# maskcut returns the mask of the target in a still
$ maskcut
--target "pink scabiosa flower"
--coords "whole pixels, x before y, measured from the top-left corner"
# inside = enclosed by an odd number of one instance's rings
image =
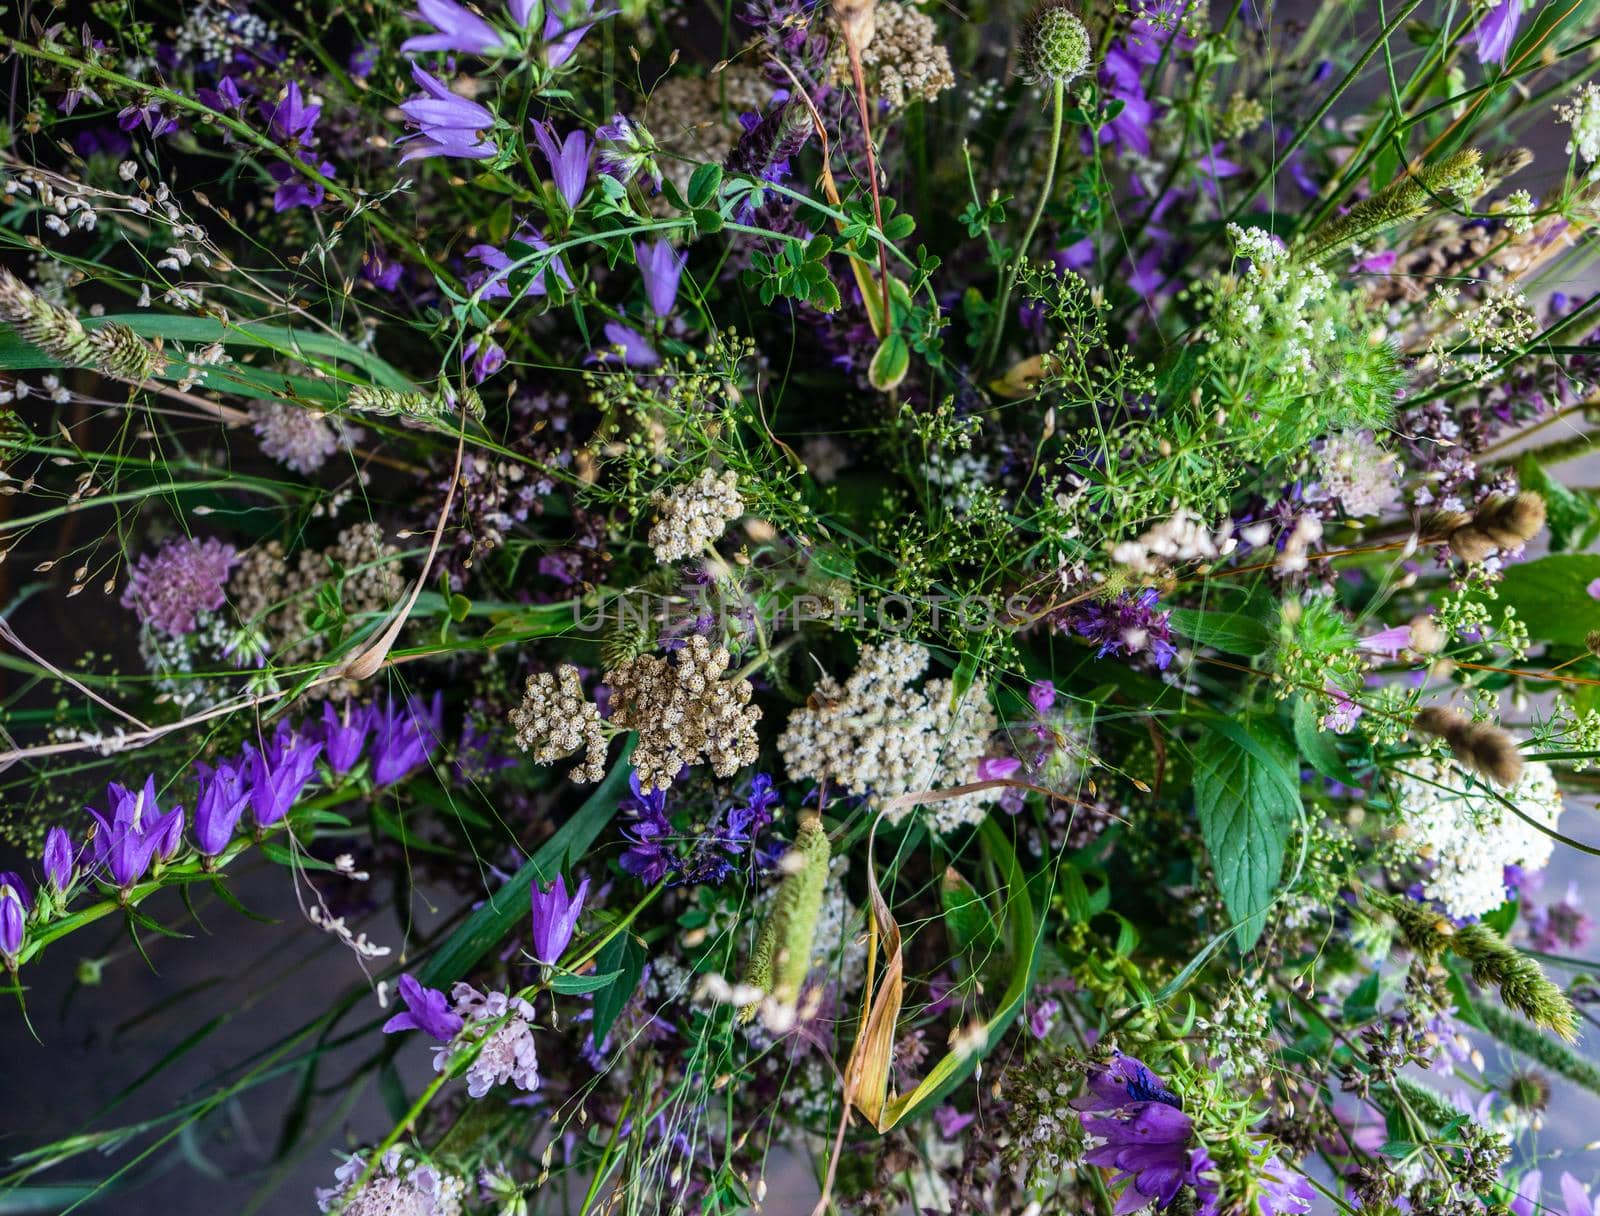
[[[110,819],[94,808],[87,808],[99,827],[92,840],[96,863],[104,867],[115,885],[125,890],[137,883],[147,872],[157,852],[171,841],[174,831],[181,832],[183,809],[180,805],[164,815],[159,808],[154,780],[152,775],[137,793],[115,783],[108,785]]]
[[[453,0],[418,0],[417,11],[408,15],[434,27],[435,33],[413,36],[401,44],[402,53],[441,51],[486,55],[499,52],[505,46],[503,36],[489,23]]]
[[[251,425],[260,442],[262,452],[293,471],[304,474],[314,473],[343,446],[349,446],[361,436],[361,430],[325,416],[316,411],[285,402],[258,400],[250,404]]]
[[[536,881],[531,888],[533,957],[545,965],[555,965],[571,941],[589,889],[590,879],[584,878],[569,899],[564,879],[559,873],[550,887],[544,890]]]
[[[132,608],[142,624],[176,637],[196,630],[199,615],[219,608],[225,601],[225,586],[231,569],[239,560],[236,549],[214,538],[171,540],[154,553],[141,555],[130,572],[128,584],[121,599],[122,606]]]
[[[498,147],[488,134],[496,122],[493,112],[481,105],[453,92],[435,77],[413,64],[412,77],[423,91],[406,99],[399,108],[417,133],[406,137],[401,162],[436,156],[445,156],[472,159],[490,159],[498,154]]]
[[[526,1000],[499,992],[481,994],[467,984],[457,982],[451,993],[453,1008],[463,1021],[462,1042],[456,1049],[448,1046],[436,1049],[434,1065],[436,1071],[443,1071],[456,1051],[468,1043],[478,1043],[478,1047],[465,1072],[469,1096],[480,1099],[492,1088],[509,1083],[526,1093],[539,1089],[538,1062],[532,1030],[534,1011]]]
[[[464,1020],[452,1010],[448,999],[443,992],[425,987],[409,973],[399,976],[398,991],[407,1008],[388,1019],[382,1028],[383,1033],[390,1034],[412,1029],[421,1030],[442,1043],[449,1043],[462,1028]]]

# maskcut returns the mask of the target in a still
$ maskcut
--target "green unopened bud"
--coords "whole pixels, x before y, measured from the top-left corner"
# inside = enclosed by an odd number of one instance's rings
[[[1091,57],[1091,41],[1087,28],[1067,0],[1040,0],[1023,25],[1019,49],[1024,73],[1032,82],[1066,83],[1083,74],[1089,68]]]

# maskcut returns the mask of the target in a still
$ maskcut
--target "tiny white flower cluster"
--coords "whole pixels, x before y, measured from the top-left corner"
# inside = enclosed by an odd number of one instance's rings
[[[744,513],[746,505],[738,492],[738,475],[730,469],[719,475],[705,469],[698,480],[653,494],[651,501],[659,515],[649,532],[648,540],[659,563],[666,564],[700,553],[722,536],[727,525]]]
[[[392,953],[392,948],[378,945],[370,941],[364,932],[355,932],[349,928],[344,917],[333,917],[318,904],[312,904],[305,910],[309,922],[326,933],[338,938],[361,959],[376,959],[386,957]]]
[[[885,798],[914,791],[927,791],[975,781],[977,761],[986,754],[997,721],[980,680],[954,705],[950,680],[930,680],[920,692],[910,686],[926,670],[930,656],[924,647],[897,638],[863,647],[856,670],[843,685],[825,675],[807,705],[793,712],[777,744],[791,778],[824,781],[847,792]],[[980,821],[999,795],[991,789],[927,805],[929,824],[940,833]],[[906,810],[887,816],[892,823],[904,818]]]
[[[1506,898],[1504,867],[1514,865],[1528,872],[1541,870],[1549,863],[1554,842],[1538,825],[1554,830],[1563,809],[1561,794],[1548,764],[1528,762],[1518,783],[1503,794],[1521,812],[1520,816],[1481,784],[1469,782],[1456,766],[1441,760],[1419,759],[1403,762],[1396,789],[1397,806],[1407,829],[1401,845],[1409,856],[1429,867],[1421,885],[1424,896],[1439,901],[1452,917],[1478,918],[1497,908]]]
[[[1266,231],[1229,224],[1227,231],[1236,257],[1250,260],[1250,269],[1236,278],[1222,299],[1221,319],[1235,341],[1243,343],[1250,336],[1281,327],[1287,340],[1283,352],[1290,370],[1308,376],[1314,371],[1316,351],[1338,338],[1330,317],[1314,323],[1309,314],[1332,291],[1333,281],[1323,268],[1292,261],[1282,241]]]
[[[1565,151],[1576,156],[1592,167],[1600,158],[1600,87],[1592,82],[1583,86],[1570,101],[1556,108],[1557,119],[1570,125],[1571,135]]]
[[[453,1042],[435,1048],[434,1068],[441,1073],[456,1055],[479,1046],[465,1073],[470,1097],[481,1098],[493,1088],[509,1082],[526,1093],[539,1088],[538,1062],[532,1030],[535,1013],[528,1001],[499,992],[484,994],[459,981],[451,990],[453,1010],[465,1023]]]

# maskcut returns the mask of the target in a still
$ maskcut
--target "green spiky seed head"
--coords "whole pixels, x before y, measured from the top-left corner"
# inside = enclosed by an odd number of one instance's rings
[[[1020,46],[1023,69],[1030,80],[1045,83],[1067,83],[1083,74],[1089,68],[1091,57],[1091,40],[1087,28],[1067,0],[1042,0],[1031,12],[1023,27]]]

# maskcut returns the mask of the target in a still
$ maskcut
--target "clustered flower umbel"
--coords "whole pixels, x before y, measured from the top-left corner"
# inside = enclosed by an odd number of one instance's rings
[[[1507,898],[1505,871],[1509,865],[1530,873],[1547,866],[1554,844],[1547,832],[1555,828],[1564,807],[1552,770],[1542,762],[1526,764],[1517,783],[1504,792],[1504,802],[1480,785],[1470,786],[1457,766],[1438,760],[1403,760],[1395,789],[1397,807],[1406,828],[1400,845],[1408,854],[1430,867],[1420,886],[1424,897],[1438,901],[1450,916],[1465,919],[1481,917],[1499,906]]]
[[[698,480],[653,494],[651,501],[659,514],[647,536],[658,562],[665,564],[700,553],[722,536],[727,525],[743,514],[746,507],[738,492],[738,475],[730,469],[718,475],[705,469]]]
[[[585,758],[569,773],[573,782],[598,782],[604,776],[607,741],[597,705],[585,698],[578,669],[570,664],[563,664],[555,673],[541,672],[528,676],[521,705],[511,711],[510,720],[519,749],[532,752],[536,763],[549,764],[582,750]]]
[[[930,655],[925,647],[896,638],[863,647],[856,669],[844,684],[824,675],[808,704],[792,713],[777,744],[791,778],[824,781],[847,792],[886,798],[913,791],[932,790],[975,780],[978,761],[987,753],[997,721],[980,680],[954,705],[951,680],[930,680],[920,691],[910,686],[927,668]],[[989,789],[929,805],[929,820],[940,833],[980,821],[999,794]],[[906,810],[887,815],[892,823],[904,818]]]
[[[755,727],[762,710],[749,704],[753,691],[748,679],[723,677],[732,660],[727,648],[712,646],[704,636],[691,635],[686,646],[665,658],[643,654],[606,673],[604,682],[611,690],[611,721],[618,726],[639,733],[632,760],[644,793],[668,787],[684,767],[699,761],[709,762],[718,776],[729,777],[757,759],[759,748]]]
[[[876,72],[876,95],[895,111],[915,100],[932,101],[956,83],[948,51],[939,41],[936,21],[911,5],[883,0],[873,8],[870,37],[859,40],[860,61],[864,69]],[[832,67],[835,80],[844,84],[851,76],[843,38],[836,41]]]

